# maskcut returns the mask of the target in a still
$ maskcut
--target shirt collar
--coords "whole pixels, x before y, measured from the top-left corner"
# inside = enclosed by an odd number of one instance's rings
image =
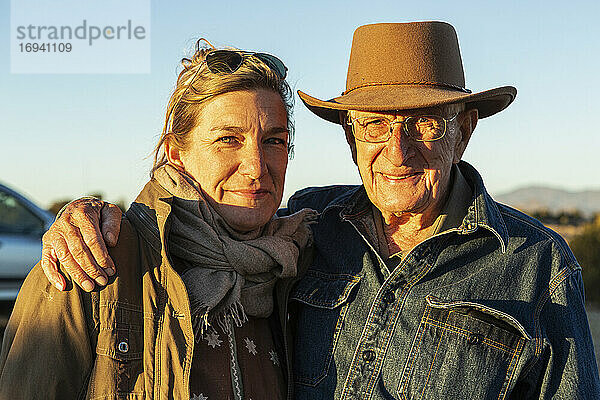
[[[441,213],[433,224],[432,235],[451,229],[460,227],[464,218],[468,212],[468,208],[473,199],[471,187],[468,184],[458,167],[453,164],[451,176],[451,187],[449,195]]]

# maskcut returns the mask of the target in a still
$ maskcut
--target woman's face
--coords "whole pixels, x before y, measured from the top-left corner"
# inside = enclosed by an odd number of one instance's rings
[[[172,146],[167,146],[167,154],[170,162],[182,168],[198,182],[207,200],[232,228],[241,231],[248,231],[261,227],[269,221],[277,210],[281,203],[288,159],[288,134],[286,109],[279,94],[266,88],[257,90],[229,92],[218,96],[203,105],[199,115],[197,124],[190,134],[187,149],[179,151]]]

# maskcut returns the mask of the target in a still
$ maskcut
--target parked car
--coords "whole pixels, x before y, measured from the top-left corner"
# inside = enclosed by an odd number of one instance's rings
[[[12,189],[0,184],[0,301],[11,301],[15,300],[21,285],[24,279],[35,264],[41,259],[41,237],[54,220],[54,216],[49,212],[39,207]]]

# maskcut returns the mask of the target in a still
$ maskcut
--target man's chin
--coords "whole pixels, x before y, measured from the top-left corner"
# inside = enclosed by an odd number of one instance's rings
[[[410,214],[422,213],[427,210],[429,203],[425,197],[426,196],[409,198],[398,196],[389,195],[382,198],[381,196],[375,201],[372,200],[373,204],[384,214],[391,214],[395,215]]]

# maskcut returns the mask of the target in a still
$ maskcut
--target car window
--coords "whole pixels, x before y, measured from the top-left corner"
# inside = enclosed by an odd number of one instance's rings
[[[25,207],[14,197],[4,192],[0,192],[0,233],[21,234],[28,234],[43,233],[43,221]]]

